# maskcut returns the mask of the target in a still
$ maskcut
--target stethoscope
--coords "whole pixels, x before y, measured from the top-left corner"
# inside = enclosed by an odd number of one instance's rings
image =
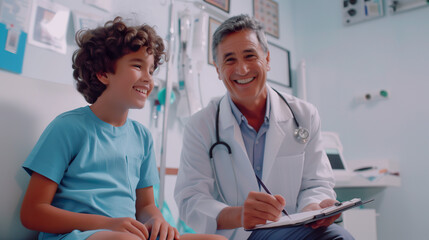
[[[216,185],[220,196],[226,204],[226,201],[223,193],[220,188],[216,168],[214,163],[213,152],[214,148],[219,145],[223,145],[227,150],[232,164],[233,164],[232,157],[232,152],[231,148],[228,143],[220,140],[219,131],[219,121],[220,105],[221,101],[219,101],[217,108],[215,124],[216,138],[216,142],[210,147],[209,154],[211,166],[214,172],[215,180]],[[294,137],[299,143],[304,144],[308,142],[309,136],[309,131],[301,126],[298,122],[294,112],[287,101],[277,90],[273,89],[286,104],[290,110],[297,128],[294,131]],[[236,184],[237,186],[237,180],[234,166],[232,166],[233,171]],[[236,192],[238,196],[238,188],[238,186]],[[238,202],[238,197],[236,198]]]

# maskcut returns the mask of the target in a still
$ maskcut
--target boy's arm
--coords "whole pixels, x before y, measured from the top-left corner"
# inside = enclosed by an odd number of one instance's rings
[[[136,203],[136,217],[140,222],[144,223],[146,227],[150,233],[150,240],[155,240],[159,234],[160,239],[172,239],[171,236],[175,239],[179,239],[179,234],[177,229],[170,226],[168,222],[166,222],[161,212],[156,206],[154,199],[153,187],[151,185],[150,187],[142,188],[136,190],[136,194],[137,198]]]
[[[21,221],[24,226],[28,228],[36,231],[52,233],[67,233],[77,229],[83,231],[97,229],[110,229],[116,231],[121,231],[133,233],[141,237],[147,237],[148,233],[144,225],[137,221],[131,218],[110,218],[105,216],[90,214],[77,213],[65,210],[52,206],[51,204],[58,185],[53,181],[33,171],[23,202],[21,209]]]

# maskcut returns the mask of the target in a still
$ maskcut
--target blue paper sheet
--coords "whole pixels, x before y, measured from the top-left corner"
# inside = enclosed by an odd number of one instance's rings
[[[24,56],[25,49],[27,36],[27,33],[23,32],[24,31],[19,30],[19,39],[17,42],[17,46],[16,53],[6,50],[6,44],[9,32],[10,31],[4,23],[0,23],[0,68],[13,72],[18,73],[22,73],[23,60]]]

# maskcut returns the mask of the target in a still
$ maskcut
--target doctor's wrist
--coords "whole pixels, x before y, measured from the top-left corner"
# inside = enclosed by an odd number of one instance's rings
[[[217,228],[218,230],[229,229],[233,229],[238,228],[243,226],[242,219],[242,207],[240,206],[238,207],[226,207],[218,214],[217,221]]]

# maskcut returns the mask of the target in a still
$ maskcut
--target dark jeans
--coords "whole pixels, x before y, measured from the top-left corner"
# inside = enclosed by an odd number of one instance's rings
[[[317,229],[313,229],[310,227],[302,226],[287,228],[277,228],[260,230],[254,231],[248,239],[249,240],[266,240],[270,239],[281,240],[340,240],[350,240],[354,239],[349,232],[342,227],[336,224],[333,224],[328,227],[322,227]]]

